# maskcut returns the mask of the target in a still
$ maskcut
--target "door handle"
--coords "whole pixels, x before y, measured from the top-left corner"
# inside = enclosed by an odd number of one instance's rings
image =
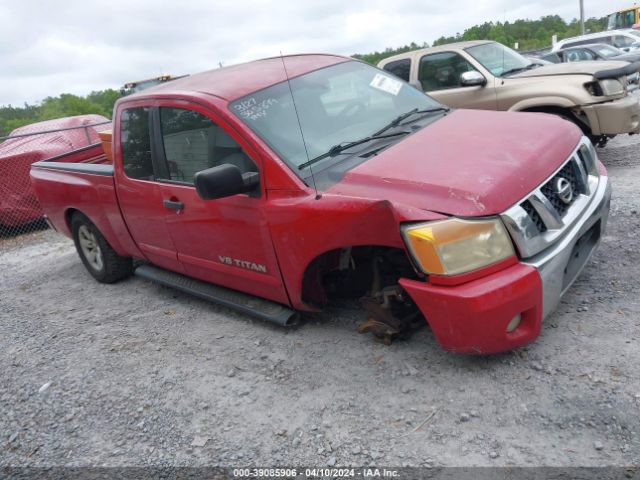
[[[165,208],[178,210],[179,211],[183,209],[185,205],[181,202],[176,200],[170,200],[166,199],[162,201]]]

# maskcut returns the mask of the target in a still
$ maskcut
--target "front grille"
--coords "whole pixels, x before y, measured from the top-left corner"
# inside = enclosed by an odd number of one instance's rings
[[[564,166],[553,178],[541,187],[542,192],[560,216],[564,216],[569,207],[573,204],[580,194],[585,193],[581,183],[578,182],[578,178],[579,172],[575,172],[578,168],[575,161],[569,161]],[[556,187],[557,183],[560,179],[564,179],[568,181],[571,186],[572,196],[571,200],[567,204],[562,200],[559,195]]]
[[[587,138],[583,137],[582,141],[562,166],[548,179],[521,201],[502,214],[506,226],[515,242],[521,257],[528,258],[540,252],[559,239],[564,233],[580,216],[591,201],[599,183],[599,175],[595,150]]]
[[[540,216],[533,206],[530,201],[526,200],[521,205],[524,210],[534,223],[539,233],[540,232],[544,232],[548,229]]]
[[[578,157],[579,163],[578,167],[583,167],[584,171],[589,172],[592,167],[595,168],[595,159],[591,158],[591,153],[582,148],[581,148],[576,151]]]

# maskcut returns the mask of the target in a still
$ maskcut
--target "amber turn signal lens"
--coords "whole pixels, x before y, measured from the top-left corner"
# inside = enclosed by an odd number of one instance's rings
[[[440,275],[454,275],[468,272],[482,268],[506,259],[515,254],[512,243],[501,221],[497,219],[475,221],[456,219],[403,226],[403,236],[414,259],[424,273]]]

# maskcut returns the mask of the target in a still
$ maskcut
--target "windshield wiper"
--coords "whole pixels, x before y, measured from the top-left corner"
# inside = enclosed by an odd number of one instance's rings
[[[517,72],[529,70],[536,67],[541,66],[541,64],[533,63],[532,61],[532,63],[528,65],[525,67],[519,67],[510,69],[500,74],[500,77],[503,77],[507,75],[517,73]]]
[[[327,152],[312,159],[300,165],[297,169],[301,170],[325,158],[335,156],[352,147],[369,142],[369,141],[393,137],[412,133],[407,131],[400,131],[387,134],[383,134],[388,130],[401,125],[402,121],[415,114],[425,114],[442,111],[447,112],[451,109],[444,106],[430,108],[424,109],[415,108],[396,117],[386,125],[371,135],[355,141],[347,142],[343,142],[330,148]]]
[[[409,111],[399,115],[386,125],[379,130],[372,134],[372,136],[376,136],[381,134],[392,128],[398,126],[404,120],[415,114],[423,114],[441,111],[449,112],[450,108],[443,106],[424,109],[415,108]]]
[[[313,158],[299,166],[298,169],[301,170],[325,158],[335,156],[341,154],[343,151],[358,145],[366,143],[370,141],[404,135],[411,133],[407,131],[399,131],[383,135],[376,133],[358,140],[349,142],[345,142],[333,146],[325,153]]]

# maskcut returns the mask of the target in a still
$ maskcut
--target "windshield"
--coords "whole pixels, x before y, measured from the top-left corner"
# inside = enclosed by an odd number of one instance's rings
[[[505,74],[512,73],[532,67],[532,62],[513,50],[499,43],[493,42],[472,47],[466,49],[467,52],[495,76],[501,76]]]
[[[625,53],[616,48],[608,45],[599,45],[593,48],[598,54],[605,58],[609,58],[621,55],[621,54]]]
[[[401,115],[416,109],[420,110],[441,107],[437,102],[408,84],[378,69],[360,62],[350,61],[311,72],[291,79],[289,83],[283,82],[236,100],[230,104],[231,110],[272,148],[296,173],[303,166],[301,176],[307,176],[304,165],[311,159],[324,155],[335,146],[347,142],[353,142],[376,133]],[[322,162],[338,161],[332,155]],[[394,141],[403,137],[395,135],[387,141]],[[292,92],[295,99],[295,106],[292,100]]]
[[[614,13],[609,16],[607,29],[612,30],[626,28],[630,28],[634,25],[635,21],[635,10],[629,10],[627,11]]]

